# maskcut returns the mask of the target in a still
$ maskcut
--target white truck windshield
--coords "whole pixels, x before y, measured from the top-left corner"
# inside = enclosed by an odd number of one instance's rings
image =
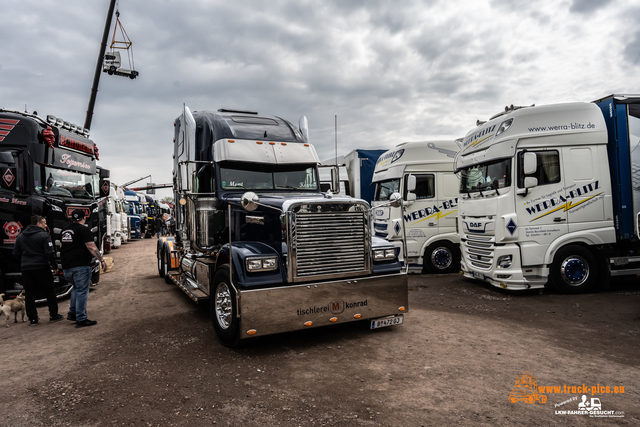
[[[391,195],[392,194],[400,191],[400,179],[395,179],[391,180],[378,182],[376,186],[376,190],[374,200],[377,201],[388,201]]]
[[[464,193],[497,189],[511,186],[511,159],[509,158],[485,163],[468,167],[460,170],[461,185],[460,192]]]

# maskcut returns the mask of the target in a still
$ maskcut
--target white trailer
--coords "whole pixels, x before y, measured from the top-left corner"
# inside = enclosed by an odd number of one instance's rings
[[[440,141],[404,142],[378,157],[373,178],[375,185],[373,234],[378,237],[384,238],[395,245],[402,261],[408,264],[409,272],[416,273],[426,272],[443,273],[458,271],[459,265],[459,239],[456,229],[459,181],[454,174],[454,160],[459,148],[458,144],[452,140]],[[391,195],[397,191],[403,196],[403,208],[389,206],[375,207],[387,203]],[[407,257],[402,252],[402,238],[406,234]],[[414,185],[409,186],[410,181],[415,181]]]

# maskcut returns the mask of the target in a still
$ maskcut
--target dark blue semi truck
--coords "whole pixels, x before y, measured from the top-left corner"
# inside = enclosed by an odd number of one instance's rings
[[[288,331],[369,319],[371,328],[401,324],[408,309],[407,277],[397,258],[395,248],[383,240],[373,237],[370,232],[371,215],[369,205],[365,200],[335,196],[320,191],[318,172],[318,155],[309,141],[305,117],[298,128],[280,117],[260,115],[252,112],[227,110],[192,112],[186,107],[175,121],[174,148],[174,193],[177,230],[175,238],[160,238],[158,245],[158,270],[168,283],[175,283],[195,301],[209,302],[213,326],[223,345],[232,346],[244,339]]]

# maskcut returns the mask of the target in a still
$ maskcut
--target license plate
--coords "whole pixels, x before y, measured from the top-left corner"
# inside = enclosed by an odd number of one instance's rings
[[[484,279],[484,274],[479,272],[473,271],[473,274],[474,278],[480,279]]]
[[[369,329],[374,329],[391,326],[401,324],[403,323],[403,317],[404,316],[400,315],[399,316],[389,317],[380,319],[372,320],[371,323],[371,328]]]

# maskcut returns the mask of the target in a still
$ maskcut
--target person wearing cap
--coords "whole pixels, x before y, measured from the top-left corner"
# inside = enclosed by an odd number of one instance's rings
[[[35,296],[42,292],[46,297],[49,311],[50,321],[54,322],[64,319],[62,315],[58,314],[58,306],[54,288],[53,275],[58,273],[54,250],[50,235],[47,232],[46,218],[34,214],[31,218],[31,224],[17,237],[14,248],[13,253],[21,267],[22,275],[22,283],[25,293],[25,308],[31,326],[36,326],[39,322],[38,314],[35,303]]]
[[[107,266],[93,239],[93,235],[85,223],[85,210],[77,209],[71,213],[72,224],[63,229],[61,239],[61,259],[64,276],[73,286],[71,291],[70,306],[67,319],[76,322],[75,328],[95,325],[98,321],[88,320],[86,310],[92,272],[91,262],[94,256],[99,260],[105,271]]]

